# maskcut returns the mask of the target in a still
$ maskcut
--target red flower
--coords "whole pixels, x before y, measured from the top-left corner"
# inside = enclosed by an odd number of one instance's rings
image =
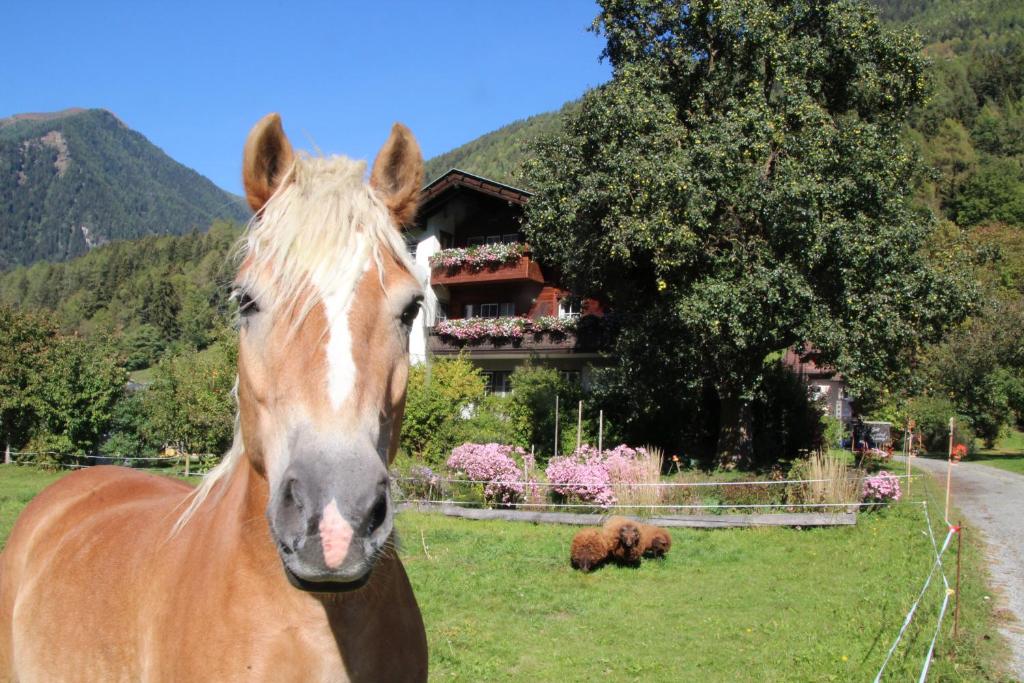
[[[967,454],[968,450],[965,444],[958,444],[953,448],[952,455],[952,459],[956,462],[958,462],[964,458]]]

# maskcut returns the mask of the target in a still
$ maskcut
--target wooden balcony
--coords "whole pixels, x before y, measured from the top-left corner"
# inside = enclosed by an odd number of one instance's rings
[[[547,355],[596,354],[603,349],[606,344],[604,331],[599,317],[587,316],[575,332],[560,333],[542,332],[526,332],[522,338],[487,338],[465,341],[437,334],[436,328],[428,328],[427,347],[429,353],[442,356],[455,355],[466,351],[470,356],[525,355],[536,354]]]
[[[437,267],[431,270],[431,285],[457,286],[501,282],[534,282],[542,284],[545,282],[540,266],[526,253],[516,261],[510,263],[479,269],[473,268],[465,265],[453,268]]]

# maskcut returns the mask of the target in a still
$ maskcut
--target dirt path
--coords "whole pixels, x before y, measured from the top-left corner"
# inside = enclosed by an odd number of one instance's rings
[[[967,462],[956,465],[953,472],[952,501],[962,512],[967,523],[981,530],[986,539],[993,586],[998,590],[999,608],[1009,610],[1015,618],[1015,622],[1001,622],[1000,629],[1012,647],[1013,653],[1010,665],[1014,675],[1024,682],[1024,476],[981,464]],[[944,491],[947,465],[945,461],[922,458],[915,458],[912,465],[936,475]]]

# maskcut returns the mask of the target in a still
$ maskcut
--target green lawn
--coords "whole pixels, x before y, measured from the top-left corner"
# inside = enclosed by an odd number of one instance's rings
[[[1024,474],[1024,432],[1013,430],[1007,435],[999,439],[992,449],[979,448],[970,460],[979,462],[1015,473]]]
[[[470,521],[408,511],[398,516],[402,553],[424,615],[430,641],[431,679],[469,681],[864,681],[873,678],[932,562],[920,505],[909,505],[862,515],[856,528],[813,529],[673,530],[674,547],[665,561],[647,561],[638,569],[607,567],[587,576],[569,568],[567,555],[573,527]],[[991,621],[991,601],[986,601],[980,553],[970,533],[965,544],[960,641],[953,643],[947,618],[929,681],[999,680],[995,664],[1004,652]],[[934,627],[942,589],[935,582],[887,672],[886,681],[916,680]],[[0,531],[5,539],[16,513],[33,492],[54,479],[55,475],[0,465]]]

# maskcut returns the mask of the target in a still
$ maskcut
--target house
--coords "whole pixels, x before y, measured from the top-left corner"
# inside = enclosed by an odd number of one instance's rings
[[[820,405],[823,412],[839,420],[848,428],[854,418],[852,400],[849,395],[845,378],[833,368],[820,362],[820,355],[815,349],[803,346],[798,346],[786,350],[781,362],[806,383],[809,398]]]
[[[442,357],[464,353],[484,372],[490,393],[503,394],[509,392],[511,371],[528,360],[558,368],[568,380],[588,384],[591,364],[599,359],[603,309],[597,301],[579,298],[558,286],[556,274],[540,265],[521,231],[524,207],[531,195],[527,191],[452,168],[423,188],[418,223],[405,234],[408,247],[418,266],[430,273],[430,283],[437,300],[436,310],[422,312],[411,332],[410,351],[413,362],[422,362],[430,355]]]

